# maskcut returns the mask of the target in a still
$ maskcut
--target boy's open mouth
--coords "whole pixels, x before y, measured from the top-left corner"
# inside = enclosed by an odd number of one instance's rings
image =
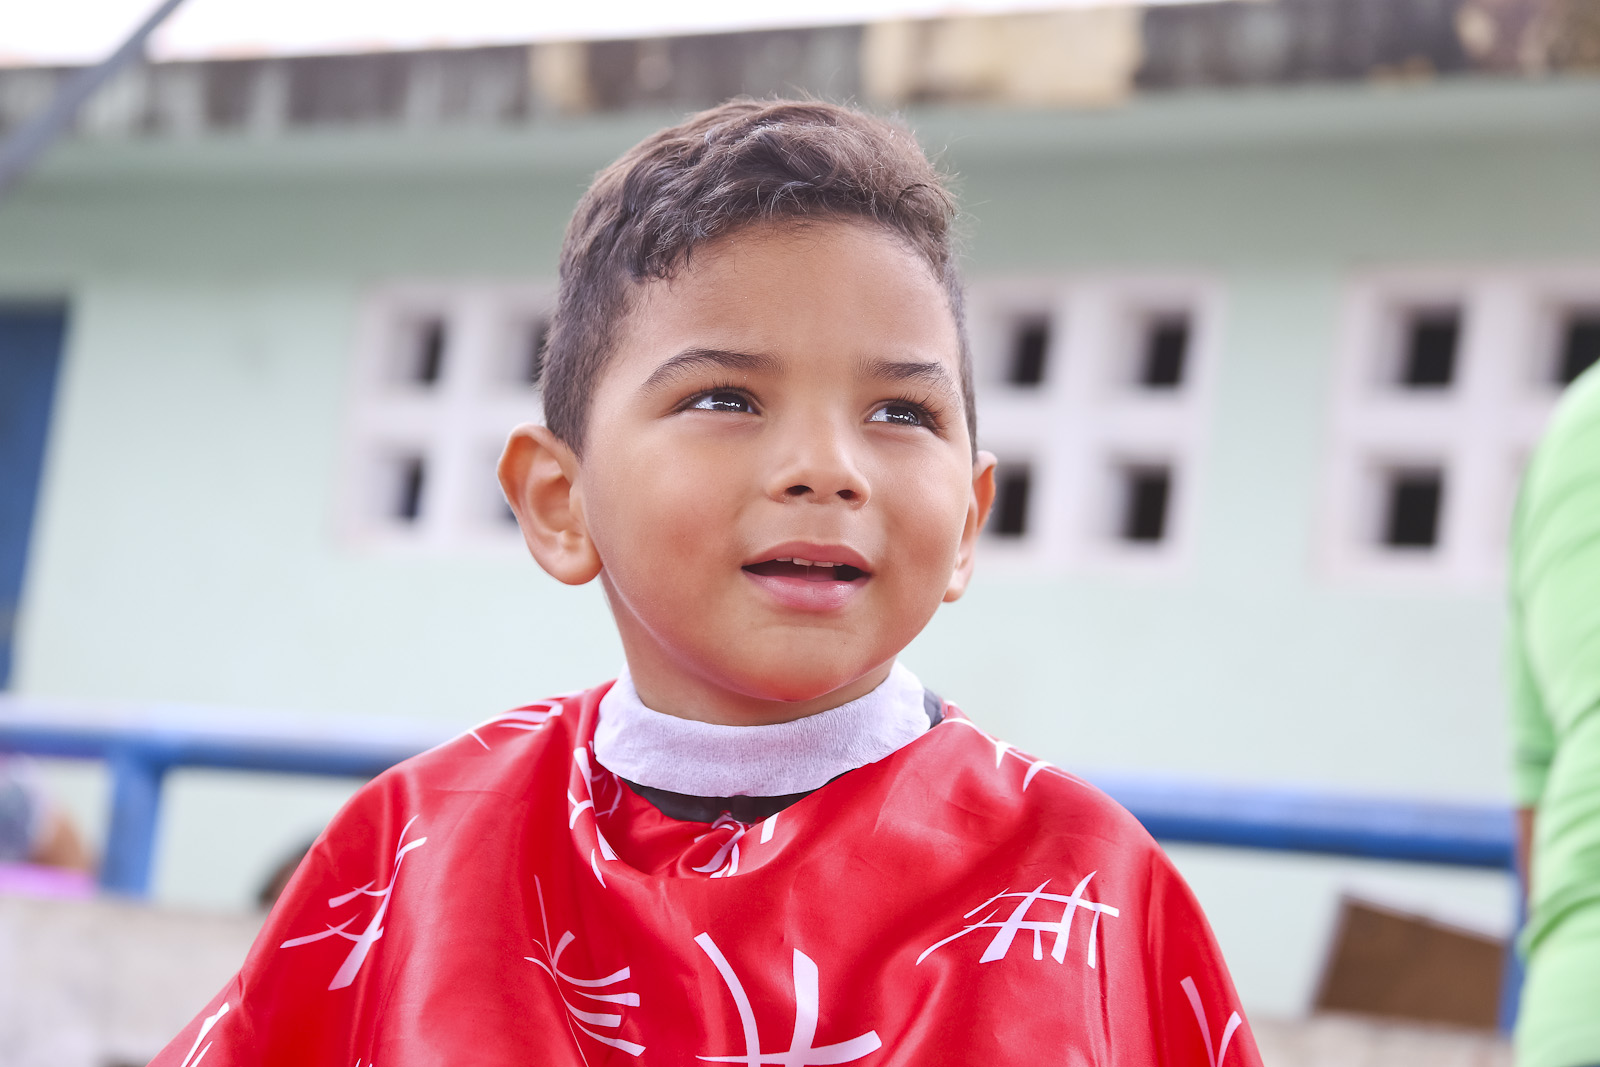
[[[867,576],[865,571],[850,565],[784,557],[768,560],[746,566],[742,569],[752,574],[767,577],[795,578],[811,582],[852,582]]]

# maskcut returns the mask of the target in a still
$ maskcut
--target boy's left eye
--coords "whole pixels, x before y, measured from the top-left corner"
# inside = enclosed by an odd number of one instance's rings
[[[891,402],[879,406],[869,417],[868,421],[916,427],[925,425],[927,420],[921,409],[912,404],[901,402]]]
[[[713,390],[699,396],[689,405],[690,409],[723,412],[749,413],[754,409],[748,397],[741,393],[727,390]]]

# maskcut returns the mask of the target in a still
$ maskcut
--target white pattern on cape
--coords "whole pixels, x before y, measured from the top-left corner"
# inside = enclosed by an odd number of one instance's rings
[[[203,1048],[201,1044],[216,1024],[230,1009],[230,1005],[225,1001],[215,1013],[203,1019],[193,1045],[178,1067],[198,1067],[212,1046],[213,1042],[206,1042]]]
[[[462,737],[470,736],[487,751],[492,748],[478,731],[494,727],[530,732],[540,731],[552,718],[563,715],[564,707],[560,698],[551,698],[509,711],[486,721],[465,732]]]
[[[691,844],[698,844],[716,831],[731,830],[730,834],[722,843],[709,861],[692,869],[700,873],[706,873],[713,879],[737,874],[740,860],[739,842],[754,824],[743,824],[727,813],[723,813],[711,825],[711,830],[694,838]],[[777,816],[772,816],[768,823]]]
[[[621,1012],[591,1011],[578,1008],[568,999],[568,993],[602,1004],[635,1007],[641,1003],[638,993],[625,990],[599,991],[628,982],[632,969],[626,966],[604,977],[591,979],[575,978],[563,972],[560,966],[561,957],[576,939],[572,931],[567,929],[551,951],[548,918],[540,879],[535,875],[534,880],[540,913],[544,942],[533,942],[545,955],[544,961],[531,955],[523,958],[544,970],[556,984],[557,993],[570,1014],[569,1025],[598,1041],[636,1057],[645,1052],[645,1046],[616,1036],[600,1034],[588,1028],[592,1026],[608,1029],[620,1028],[623,1021]]]
[[[802,1067],[848,1063],[858,1060],[879,1049],[882,1043],[875,1029],[845,1041],[819,1046],[814,1044],[820,1011],[819,972],[814,961],[798,949],[793,952],[793,978],[796,1007],[794,1028],[788,1050],[762,1052],[759,1030],[752,1005],[742,983],[707,931],[693,938],[710,959],[728,988],[740,1020],[745,1049],[744,1055],[698,1055],[698,1059],[711,1062],[736,1063],[751,1067],[774,1065],[778,1067]]]
[[[967,919],[1000,900],[1010,898],[1019,900],[1010,915],[1002,921],[992,921],[1000,909],[989,912],[984,918],[933,944],[917,957],[917,965],[939,948],[981,928],[997,931],[980,958],[979,963],[989,963],[1004,959],[1019,932],[1032,932],[1034,960],[1043,960],[1042,934],[1054,934],[1050,955],[1058,963],[1063,963],[1074,917],[1079,910],[1090,912],[1093,916],[1088,935],[1086,962],[1091,969],[1097,966],[1097,936],[1101,915],[1120,916],[1120,910],[1112,905],[1085,900],[1083,893],[1096,872],[1092,872],[1080,881],[1070,896],[1046,893],[1049,878],[1029,893],[1002,891],[965,914]],[[1056,920],[1028,919],[1027,912],[1040,900],[1064,905],[1063,914]]]
[[[1088,785],[1083,780],[1059,768],[1045,760],[1028,756],[985,731],[969,720],[961,717],[947,716],[943,723],[963,726],[972,730],[995,747],[995,767],[999,769],[1007,755],[1022,762],[1026,768],[1021,784],[1021,790],[1025,792],[1036,776],[1043,773],[1080,785]]]
[[[329,924],[323,931],[286,940],[279,945],[280,949],[309,944],[334,936],[354,942],[342,966],[338,969],[328,987],[330,991],[351,985],[377,940],[384,935],[383,922],[391,901],[401,864],[406,854],[426,843],[426,836],[406,843],[406,835],[419,816],[413,815],[403,828],[398,840],[388,884],[384,889],[373,889],[375,879],[356,889],[328,899],[328,908],[339,908],[361,897],[377,897],[381,902],[361,934],[351,934],[346,929],[360,917],[353,915],[337,925]]]
[[[574,765],[583,784],[584,795],[581,799],[568,790],[567,799],[571,806],[568,818],[568,830],[575,830],[580,815],[585,811],[590,812],[596,843],[589,851],[591,869],[604,889],[605,883],[599,860],[615,861],[617,856],[600,829],[599,816],[612,814],[622,802],[622,787],[614,775],[602,768],[597,772],[593,770],[590,750],[586,747],[579,747],[573,750]],[[595,789],[597,782],[602,785],[610,784],[613,799],[603,812],[598,808]]]
[[[1190,1004],[1201,1031],[1208,1063],[1212,1067],[1221,1067],[1226,1057],[1230,1042],[1235,1032],[1242,1024],[1243,1020],[1237,1011],[1232,1012],[1224,1028],[1219,1047],[1214,1049],[1208,1019],[1202,1004],[1198,989],[1193,977],[1185,977],[1180,983]]]

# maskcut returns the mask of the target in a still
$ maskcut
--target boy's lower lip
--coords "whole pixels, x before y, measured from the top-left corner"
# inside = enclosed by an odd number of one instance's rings
[[[762,575],[745,570],[744,574],[785,607],[804,611],[823,612],[839,610],[846,606],[870,578],[862,578],[852,581],[809,581],[803,578]]]

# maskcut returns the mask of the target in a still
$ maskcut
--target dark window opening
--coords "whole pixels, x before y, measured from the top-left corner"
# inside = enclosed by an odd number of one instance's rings
[[[1436,310],[1412,314],[1408,322],[1403,365],[1401,369],[1401,384],[1413,388],[1443,388],[1451,385],[1454,378],[1460,334],[1460,313],[1455,310]]]
[[[1139,384],[1150,389],[1175,389],[1182,386],[1190,338],[1190,325],[1187,317],[1167,317],[1153,320],[1147,328],[1142,366],[1140,370]]]
[[[393,504],[393,517],[407,523],[415,522],[420,518],[425,480],[425,463],[420,455],[402,458],[398,464],[397,492]]]
[[[416,328],[414,361],[411,370],[411,380],[418,384],[427,385],[435,384],[441,377],[447,338],[446,323],[440,318],[430,318],[419,323]]]
[[[548,321],[541,318],[528,323],[524,336],[520,381],[535,387],[540,385],[548,334]]]
[[[1124,472],[1123,507],[1120,524],[1120,536],[1125,541],[1139,543],[1158,543],[1166,537],[1172,482],[1171,469],[1163,466],[1140,466],[1126,468]]]
[[[1019,538],[1027,534],[1029,501],[1031,490],[1031,470],[1025,465],[1008,466],[1003,464],[997,480],[994,514],[990,524],[991,531],[996,537]]]
[[[1393,472],[1389,477],[1383,538],[1386,545],[1398,548],[1431,548],[1438,544],[1444,483],[1442,471],[1436,470],[1405,470]]]
[[[1563,386],[1571,384],[1579,375],[1600,360],[1600,311],[1591,310],[1571,315],[1566,322],[1557,372],[1557,382]]]
[[[1050,338],[1049,320],[1042,318],[1029,318],[1017,323],[1013,333],[1010,363],[1006,380],[1014,386],[1035,387],[1043,383]]]

